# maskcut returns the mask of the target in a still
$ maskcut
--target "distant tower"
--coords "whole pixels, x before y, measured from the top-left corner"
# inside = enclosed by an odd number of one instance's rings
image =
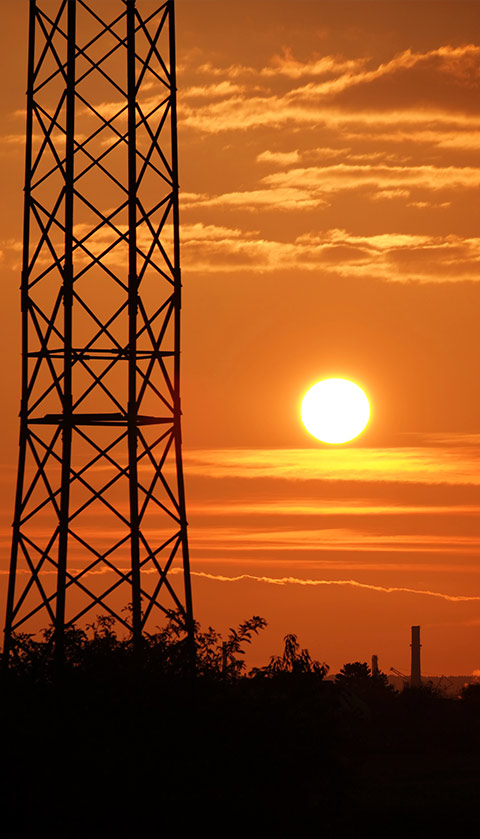
[[[379,673],[378,662],[378,656],[374,654],[372,656],[372,661],[371,672],[373,677],[377,677]]]
[[[421,676],[420,653],[421,646],[420,641],[420,626],[411,626],[411,672],[410,685],[413,687],[420,687],[422,684]]]
[[[5,632],[5,659],[7,663],[13,634],[53,625],[57,662],[63,662],[65,630],[73,624],[98,613],[114,616],[140,647],[143,634],[174,610],[193,638],[193,624],[180,433],[180,281],[174,2],[137,0],[30,0],[23,267],[21,291],[23,359],[19,465]]]

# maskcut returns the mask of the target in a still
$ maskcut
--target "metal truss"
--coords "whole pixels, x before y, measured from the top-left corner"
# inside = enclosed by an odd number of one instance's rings
[[[7,662],[14,632],[29,632],[53,624],[57,660],[63,661],[65,630],[93,612],[114,616],[139,646],[143,635],[165,614],[177,611],[192,633],[193,625],[181,450],[179,378],[181,284],[180,280],[174,10],[173,0],[160,4],[147,0],[30,0],[23,269],[22,274],[22,388],[19,465],[4,648]]]

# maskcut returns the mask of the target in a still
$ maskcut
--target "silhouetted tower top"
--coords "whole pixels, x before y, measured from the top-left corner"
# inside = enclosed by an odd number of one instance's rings
[[[420,687],[422,683],[421,675],[420,652],[421,647],[420,638],[420,625],[415,626],[411,626],[411,674],[410,683],[412,687]]]

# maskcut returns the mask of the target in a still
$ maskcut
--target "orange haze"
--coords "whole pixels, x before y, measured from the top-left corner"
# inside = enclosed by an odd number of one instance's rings
[[[311,653],[336,669],[345,662],[377,655],[383,668],[409,669],[409,625],[421,624],[425,673],[471,673],[480,667],[480,398],[478,392],[480,285],[479,199],[480,195],[480,8],[478,2],[258,0],[177,0],[180,160],[182,203],[184,449],[196,619],[222,630],[255,613],[266,618],[270,626],[249,653],[252,665],[279,651],[283,634],[295,631]],[[3,619],[15,477],[19,396],[19,306],[27,17],[28,3],[4,3],[0,33],[3,74],[0,164],[2,186],[0,256],[3,297],[1,331],[3,367],[0,593]],[[370,425],[358,440],[339,448],[316,443],[299,422],[299,402],[313,382],[328,376],[348,377],[365,388],[373,407]],[[114,7],[117,0],[101,0],[102,8]]]

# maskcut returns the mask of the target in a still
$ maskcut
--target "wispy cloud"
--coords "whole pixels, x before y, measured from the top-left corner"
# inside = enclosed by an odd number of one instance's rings
[[[278,94],[261,95],[257,93],[232,96],[217,102],[209,102],[195,106],[182,103],[179,112],[180,124],[207,133],[242,131],[263,127],[275,128],[285,126],[311,128],[322,127],[338,131],[347,131],[346,138],[350,140],[348,130],[375,129],[382,135],[382,129],[387,132],[386,139],[403,127],[413,126],[417,129],[431,129],[432,124],[441,129],[448,128],[450,133],[454,130],[479,130],[480,117],[450,111],[437,105],[427,111],[416,107],[402,107],[394,103],[389,111],[377,112],[373,107],[356,110],[352,107],[346,108],[309,98],[299,92],[282,95]]]
[[[369,85],[381,79],[414,70],[433,73],[451,77],[456,80],[468,81],[472,83],[480,78],[480,47],[474,44],[457,47],[447,45],[422,53],[416,53],[409,49],[400,53],[387,62],[379,64],[375,69],[364,69],[364,65],[360,64],[346,68],[345,72],[340,71],[334,79],[318,83],[312,82],[302,88],[298,88],[295,93],[303,96],[308,95],[316,97],[333,96],[353,87],[361,85]],[[415,90],[411,90],[411,98],[415,100]]]
[[[265,77],[284,76],[293,79],[298,79],[309,76],[318,77],[329,75],[339,75],[361,71],[368,59],[364,57],[349,59],[339,55],[315,56],[305,61],[301,61],[295,58],[291,49],[285,48],[283,53],[272,57],[270,65],[261,69],[260,75]]]
[[[201,502],[189,503],[189,513],[206,517],[217,516],[251,516],[255,518],[272,515],[284,517],[316,517],[349,516],[357,517],[370,516],[433,516],[480,516],[480,506],[474,505],[411,505],[394,503],[388,504],[373,501],[367,505],[362,498],[346,499],[342,504],[328,499],[310,501],[293,499],[283,503],[277,500],[267,502],[259,501],[255,503],[243,502],[227,502],[223,503]]]
[[[411,164],[393,165],[379,158],[373,163],[371,155],[363,155],[368,159],[361,162],[338,162],[312,166],[292,166],[290,161],[297,158],[297,152],[273,152],[265,151],[256,158],[261,161],[275,162],[282,170],[264,175],[253,188],[217,193],[184,193],[181,200],[185,209],[217,208],[253,212],[268,210],[279,212],[294,211],[309,211],[328,207],[334,198],[347,194],[357,194],[363,200],[387,200],[400,199],[405,203],[416,202],[418,206],[428,206],[449,207],[452,200],[462,194],[468,194],[480,187],[480,169],[474,166]],[[456,241],[463,241],[458,235]]]
[[[390,281],[447,282],[480,280],[480,238],[465,238],[455,235],[438,236],[394,232],[361,236],[339,229],[334,229],[304,233],[289,242],[268,239],[255,231],[198,224],[184,227],[182,256],[184,267],[191,271],[250,270],[253,264],[260,271],[296,270],[321,271],[328,274],[354,276]],[[259,200],[259,192],[210,198],[199,196],[188,196],[186,206],[195,207],[197,200],[200,206],[222,206],[222,199],[230,208],[236,199],[241,207],[253,211],[255,206],[246,202]],[[295,203],[294,192],[278,190],[285,199],[284,209],[288,206],[286,196]],[[262,197],[266,203],[269,194],[263,192]]]
[[[237,64],[219,67],[209,62],[199,65],[198,72],[203,75],[231,79],[246,78],[253,75],[263,78],[286,77],[293,80],[297,80],[307,77],[332,77],[331,79],[312,85],[326,94],[330,95],[356,85],[369,84],[383,78],[414,69],[434,71],[471,84],[480,78],[480,46],[471,43],[458,46],[446,44],[424,52],[415,52],[411,49],[403,50],[388,61],[380,63],[375,67],[369,67],[373,62],[369,56],[360,56],[355,58],[339,55],[313,56],[306,60],[297,59],[290,48],[284,49],[283,53],[274,55],[266,66],[259,68]]]
[[[268,150],[266,150],[257,156],[257,162],[272,164],[279,166],[286,166],[300,162],[300,154],[298,150],[294,150],[289,152],[283,152],[279,151],[275,152]]]
[[[380,164],[374,165],[370,164],[356,165],[340,163],[329,166],[294,168],[287,171],[274,173],[264,176],[262,183],[276,188],[296,186],[308,190],[319,190],[323,193],[335,192],[367,185],[374,189],[397,188],[405,189],[420,188],[430,191],[461,188],[473,188],[480,185],[480,172],[478,168],[469,166],[449,166],[417,165],[389,166]]]
[[[441,592],[397,586],[381,586],[360,582],[356,580],[325,580],[305,579],[291,576],[278,578],[245,574],[230,576],[197,571],[192,571],[193,575],[218,582],[233,583],[245,581],[251,581],[273,585],[282,586],[294,585],[310,587],[333,586],[350,587],[387,594],[399,593],[438,598],[454,603],[469,602],[480,602],[480,595],[453,595]]]
[[[212,84],[189,86],[182,89],[182,100],[187,99],[209,99],[222,98],[228,96],[245,93],[245,87],[241,85],[233,83],[231,80],[226,79],[220,82]]]
[[[350,59],[340,56],[331,55],[325,56],[313,56],[304,62],[295,58],[291,49],[285,48],[281,54],[277,54],[272,57],[269,64],[259,69],[246,65],[236,64],[223,67],[216,66],[210,62],[206,62],[198,67],[198,73],[213,77],[220,76],[230,79],[235,79],[257,75],[262,78],[272,78],[278,76],[284,76],[294,80],[309,76],[316,77],[346,73],[362,69],[367,61],[365,57]]]
[[[185,455],[185,467],[188,474],[218,478],[231,477],[249,479],[270,478],[290,480],[359,481],[363,482],[380,481],[452,485],[463,484],[480,485],[480,460],[478,448],[459,448],[354,448],[336,449],[321,447],[314,449],[238,449],[186,450]]]
[[[407,282],[434,283],[468,281],[480,282],[480,237],[466,237],[450,234],[444,236],[395,232],[369,235],[360,235],[336,228],[305,232],[288,242],[271,239],[254,229],[255,222],[248,227],[230,227],[225,224],[207,224],[201,221],[185,222],[182,226],[182,265],[189,272],[229,272],[255,269],[262,272],[293,270],[317,271],[336,276],[362,277],[389,282]],[[214,196],[187,194],[182,195],[183,209],[223,208],[248,210],[252,213],[278,205],[284,212],[323,206],[322,201],[315,192],[286,187]],[[85,244],[91,254],[100,255],[117,239],[117,233],[105,227],[90,235],[90,228],[83,223],[74,226],[77,238],[86,237]],[[14,240],[0,240],[0,247],[6,267],[18,270],[22,243]],[[102,260],[112,269],[124,270],[127,245],[121,240]],[[173,248],[173,231],[170,225],[165,225],[161,242],[167,250]],[[150,234],[139,229],[138,244],[147,253],[151,240]],[[80,251],[75,254],[77,268],[89,263],[89,254]],[[382,198],[394,199],[404,193],[400,190],[383,191]],[[427,209],[432,203],[411,201],[408,206]],[[49,264],[49,254],[38,257],[38,264]],[[119,232],[126,232],[126,226],[118,223]],[[62,251],[62,242],[58,240],[58,251]]]
[[[279,586],[322,587],[350,587],[356,589],[375,592],[382,594],[403,594],[436,598],[453,603],[480,602],[480,595],[457,595],[425,589],[418,589],[400,586],[383,586],[366,583],[351,579],[335,580],[313,579],[290,576],[276,577],[249,574],[229,575],[212,573],[203,571],[192,570],[190,575],[216,582],[228,583],[253,582]],[[104,566],[88,572],[84,576],[102,576],[115,573],[112,569]],[[172,576],[184,573],[183,568],[178,567],[169,569],[169,575]],[[158,574],[157,569],[153,568],[143,569],[142,574]],[[73,567],[69,569],[71,574],[78,574],[83,570],[81,566]],[[56,574],[56,569],[46,569],[43,574],[52,576]],[[120,566],[118,570],[123,573],[127,573],[131,569],[127,566]],[[9,572],[1,568],[0,575],[4,575]],[[17,573],[21,574],[30,573],[22,569]]]
[[[193,530],[191,544],[194,549],[206,548],[210,552],[218,551],[225,555],[233,551],[255,550],[259,553],[287,551],[293,552],[297,555],[306,552],[332,551],[374,554],[376,552],[403,553],[407,552],[462,555],[469,554],[478,555],[480,547],[480,535],[464,536],[432,533],[428,534],[416,533],[405,534],[392,532],[384,533],[371,533],[364,529],[337,528],[333,527],[321,529],[289,529],[280,523],[275,530],[262,530],[254,527],[222,528],[199,528]]]

